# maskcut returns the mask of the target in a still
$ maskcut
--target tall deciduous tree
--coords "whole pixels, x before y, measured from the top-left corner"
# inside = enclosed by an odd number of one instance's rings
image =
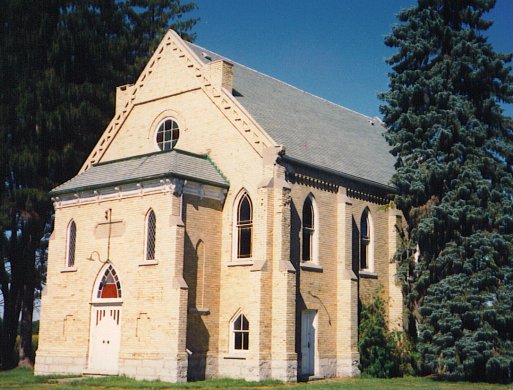
[[[15,344],[20,316],[21,324],[19,360],[23,364],[32,364],[34,357],[31,340],[34,293],[40,289],[44,270],[45,242],[40,241],[51,225],[52,206],[47,191],[75,175],[113,114],[115,86],[132,82],[135,76],[134,64],[144,62],[150,52],[143,52],[138,48],[154,46],[158,33],[140,38],[134,15],[144,10],[116,0],[50,0],[39,2],[24,0],[0,0],[0,120],[0,289],[3,300],[3,313],[0,325],[0,369],[7,369],[16,365]],[[154,9],[158,19],[154,24],[155,31],[167,30],[176,14],[171,9],[162,14],[161,9]],[[196,19],[183,18],[183,24],[174,25],[182,34],[188,34]],[[183,14],[189,9],[184,5],[174,10]]]
[[[492,24],[482,17],[495,5],[495,0],[419,0],[416,6],[398,13],[399,22],[384,42],[398,50],[388,61],[391,67],[389,90],[381,96],[385,103],[381,108],[387,128],[386,137],[397,160],[393,182],[398,190],[395,202],[408,220],[408,240],[398,254],[401,263],[405,297],[410,310],[410,334],[417,342],[421,370],[425,373],[435,373],[450,379],[513,381],[513,369],[513,132],[510,119],[504,116],[499,102],[513,103],[513,79],[509,63],[512,57],[495,51],[482,33]]]

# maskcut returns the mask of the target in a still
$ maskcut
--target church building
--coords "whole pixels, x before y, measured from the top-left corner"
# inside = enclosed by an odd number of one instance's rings
[[[386,313],[390,330],[402,327],[402,298],[393,257],[399,242],[396,226],[404,224],[400,213],[389,202],[394,161],[383,135],[384,129],[379,120],[368,117],[315,96],[185,41],[169,30],[135,84],[117,87],[115,115],[77,175],[51,192],[56,217],[50,242],[46,287],[42,296],[39,346],[35,366],[35,374],[104,374],[178,382],[218,377],[294,381],[317,377],[351,376],[358,373],[358,307],[380,292],[387,302]]]

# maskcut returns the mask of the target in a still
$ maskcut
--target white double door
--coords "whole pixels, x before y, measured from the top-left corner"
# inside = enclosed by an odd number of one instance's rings
[[[92,310],[91,317],[89,357],[89,367],[88,371],[92,372],[110,374],[117,374],[119,363],[120,337],[121,309],[121,305],[110,305],[106,306],[102,305],[93,305]]]
[[[317,324],[316,317],[317,313],[316,310],[302,310],[301,331],[301,375],[315,375],[315,362],[316,340],[316,330]]]

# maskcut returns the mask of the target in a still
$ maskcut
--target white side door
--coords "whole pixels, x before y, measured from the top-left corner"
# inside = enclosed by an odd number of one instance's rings
[[[301,333],[301,375],[314,375],[315,371],[316,328],[316,310],[305,310],[302,312]]]
[[[118,366],[120,343],[121,306],[118,305],[114,306],[92,306],[91,327],[89,363],[89,371],[108,374],[117,374],[118,370]]]

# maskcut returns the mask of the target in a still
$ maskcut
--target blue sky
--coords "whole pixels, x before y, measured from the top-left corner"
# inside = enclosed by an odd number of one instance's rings
[[[195,0],[200,8],[196,13],[201,19],[195,30],[198,35],[196,43],[235,61],[277,78],[304,90],[370,116],[380,116],[377,93],[386,91],[388,83],[387,75],[389,68],[383,60],[394,51],[384,46],[383,37],[391,32],[391,26],[397,22],[395,16],[400,9],[412,6],[416,1],[408,0]],[[513,53],[513,0],[498,0],[495,9],[486,17],[495,22],[487,33],[496,50]],[[513,104],[505,107],[508,115],[513,116]]]

